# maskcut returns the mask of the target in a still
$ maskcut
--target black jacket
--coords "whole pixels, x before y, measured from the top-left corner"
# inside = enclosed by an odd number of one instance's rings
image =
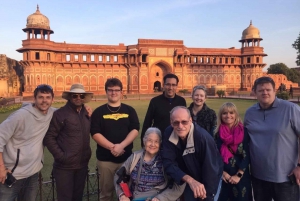
[[[54,162],[53,166],[58,168],[65,169],[79,169],[84,167],[88,165],[89,160],[91,156],[90,139],[90,118],[84,106],[83,106],[79,114],[71,103],[67,101],[67,104],[54,112],[49,128],[45,136],[44,140],[44,144],[52,154],[54,158]]]
[[[207,198],[206,197],[205,201],[213,201],[218,188],[219,183],[222,175],[223,169],[223,162],[216,145],[214,140],[207,131],[202,128],[196,124],[192,124],[191,128],[188,135],[186,147],[182,147],[179,137],[173,132],[173,128],[170,126],[165,130],[164,137],[162,145],[162,155],[163,163],[166,173],[171,176],[176,183],[179,184],[183,183],[182,179],[187,173],[182,170],[184,164],[188,171],[190,176],[205,186]]]
[[[193,122],[197,123],[199,125],[203,128],[209,133],[212,135],[210,136],[214,136],[214,130],[216,127],[217,121],[217,117],[215,111],[209,108],[204,102],[203,107],[196,115],[194,115],[192,110],[194,103],[191,103],[189,107],[188,108],[190,111],[192,118]]]
[[[170,125],[170,112],[174,107],[179,106],[186,106],[186,102],[184,98],[175,94],[175,96],[172,101],[171,103],[169,99],[170,98],[168,98],[164,96],[166,95],[162,94],[160,95],[155,97],[151,99],[145,118],[142,130],[141,137],[141,145],[143,148],[143,140],[142,140],[146,131],[149,127],[155,127],[159,128],[163,135],[164,130]]]

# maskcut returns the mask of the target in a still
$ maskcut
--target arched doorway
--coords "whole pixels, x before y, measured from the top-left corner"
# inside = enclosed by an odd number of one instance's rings
[[[161,91],[162,90],[161,87],[161,82],[159,81],[155,81],[154,84],[153,89],[156,93],[156,91]]]
[[[154,91],[160,91],[162,90],[163,78],[165,75],[172,72],[171,68],[168,63],[164,62],[163,60],[152,65],[150,70],[149,81],[149,89],[153,90]],[[155,87],[157,87],[157,90],[155,90]]]

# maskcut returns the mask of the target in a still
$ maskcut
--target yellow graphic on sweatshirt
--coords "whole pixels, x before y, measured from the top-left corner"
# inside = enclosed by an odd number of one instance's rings
[[[117,120],[123,118],[128,118],[129,115],[127,114],[123,114],[118,113],[114,114],[111,114],[103,115],[103,118],[106,119],[110,119]]]

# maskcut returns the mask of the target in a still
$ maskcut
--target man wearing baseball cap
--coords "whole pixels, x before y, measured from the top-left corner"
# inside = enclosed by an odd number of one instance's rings
[[[58,201],[77,201],[82,200],[86,177],[88,172],[88,163],[91,156],[90,139],[90,118],[88,112],[84,106],[84,104],[90,101],[93,97],[93,93],[85,91],[82,84],[72,84],[70,91],[63,92],[62,97],[67,100],[67,103],[61,108],[54,112],[49,128],[44,139],[44,144],[54,157],[53,173],[56,183],[57,195]]]

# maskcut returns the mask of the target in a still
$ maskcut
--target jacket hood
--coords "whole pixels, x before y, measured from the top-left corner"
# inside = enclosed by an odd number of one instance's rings
[[[32,114],[36,120],[40,120],[49,114],[49,110],[47,113],[48,114],[43,114],[41,111],[34,107],[34,103],[23,103],[21,108],[19,109],[24,110],[26,110]]]

